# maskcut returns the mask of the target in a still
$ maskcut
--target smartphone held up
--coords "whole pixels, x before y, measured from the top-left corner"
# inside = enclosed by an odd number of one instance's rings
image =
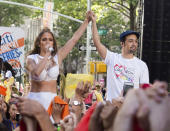
[[[127,93],[129,89],[134,88],[134,84],[131,82],[125,82],[123,86],[123,95],[124,97]]]

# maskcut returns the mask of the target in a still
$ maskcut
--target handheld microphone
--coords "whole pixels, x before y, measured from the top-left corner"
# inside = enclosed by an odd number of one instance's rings
[[[53,47],[49,47],[48,49],[50,52],[54,51]]]

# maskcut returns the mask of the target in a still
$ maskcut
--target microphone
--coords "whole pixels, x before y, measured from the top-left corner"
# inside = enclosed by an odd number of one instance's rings
[[[53,47],[49,47],[48,49],[50,52],[54,51]]]

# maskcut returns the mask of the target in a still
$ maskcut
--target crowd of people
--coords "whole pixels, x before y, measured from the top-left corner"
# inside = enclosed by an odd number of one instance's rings
[[[169,115],[167,115],[170,108],[170,100],[167,89],[168,86],[166,82],[157,81],[153,84],[146,84],[142,85],[142,88],[134,89],[129,90],[125,97],[119,97],[110,101],[106,101],[98,102],[97,100],[93,100],[92,104],[87,108],[85,103],[85,99],[87,98],[88,94],[93,92],[89,90],[95,88],[88,82],[80,82],[77,86],[74,97],[70,99],[68,104],[69,108],[69,113],[63,117],[63,114],[66,109],[63,109],[68,105],[64,105],[60,100],[58,104],[53,102],[52,113],[53,117],[55,121],[53,124],[48,113],[46,109],[38,101],[34,100],[24,97],[12,97],[8,104],[7,104],[1,95],[0,102],[0,119],[1,123],[0,128],[2,131],[10,130],[8,131],[17,130],[25,130],[26,126],[30,121],[25,121],[24,116],[26,116],[34,119],[36,122],[33,129],[26,128],[29,130],[34,130],[55,131],[59,130],[64,131],[74,131],[72,130],[81,131],[89,130],[92,131],[133,131],[131,130],[140,131],[167,131],[170,129],[169,125],[170,119]],[[98,87],[98,82],[95,86]]]
[[[156,81],[152,84],[149,83],[149,75],[147,65],[141,60],[140,60],[134,56],[138,46],[139,33],[134,31],[125,31],[120,36],[120,42],[122,49],[121,55],[110,51],[100,42],[100,38],[98,34],[96,23],[96,16],[92,11],[88,11],[85,20],[74,34],[71,39],[67,41],[65,45],[59,49],[57,47],[57,43],[52,32],[47,28],[43,29],[35,40],[34,47],[27,57],[26,62],[26,67],[30,80],[25,86],[26,92],[20,96],[15,92],[11,92],[11,98],[6,102],[4,94],[0,94],[0,130],[5,131],[38,131],[36,130],[45,131],[122,131],[170,131],[170,116],[167,115],[170,108],[170,98],[167,90],[168,84],[162,81]],[[106,86],[98,82],[91,83],[87,81],[85,82],[82,81],[78,83],[73,97],[68,99],[65,95],[64,88],[58,88],[57,84],[57,80],[59,73],[59,69],[63,61],[78,41],[86,29],[90,21],[92,21],[92,28],[94,45],[95,45],[101,57],[107,65],[107,79]],[[60,82],[60,86],[64,86],[64,82]],[[63,75],[60,79],[64,80]]]

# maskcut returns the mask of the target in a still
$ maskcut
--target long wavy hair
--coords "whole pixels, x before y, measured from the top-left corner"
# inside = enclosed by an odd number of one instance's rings
[[[57,47],[57,43],[55,39],[53,34],[49,28],[44,28],[39,34],[36,39],[34,43],[34,49],[30,51],[29,55],[34,54],[40,54],[40,42],[43,34],[46,33],[50,33],[52,35],[53,39],[53,47],[54,51],[52,51],[51,55],[53,56],[57,53],[58,49]]]

